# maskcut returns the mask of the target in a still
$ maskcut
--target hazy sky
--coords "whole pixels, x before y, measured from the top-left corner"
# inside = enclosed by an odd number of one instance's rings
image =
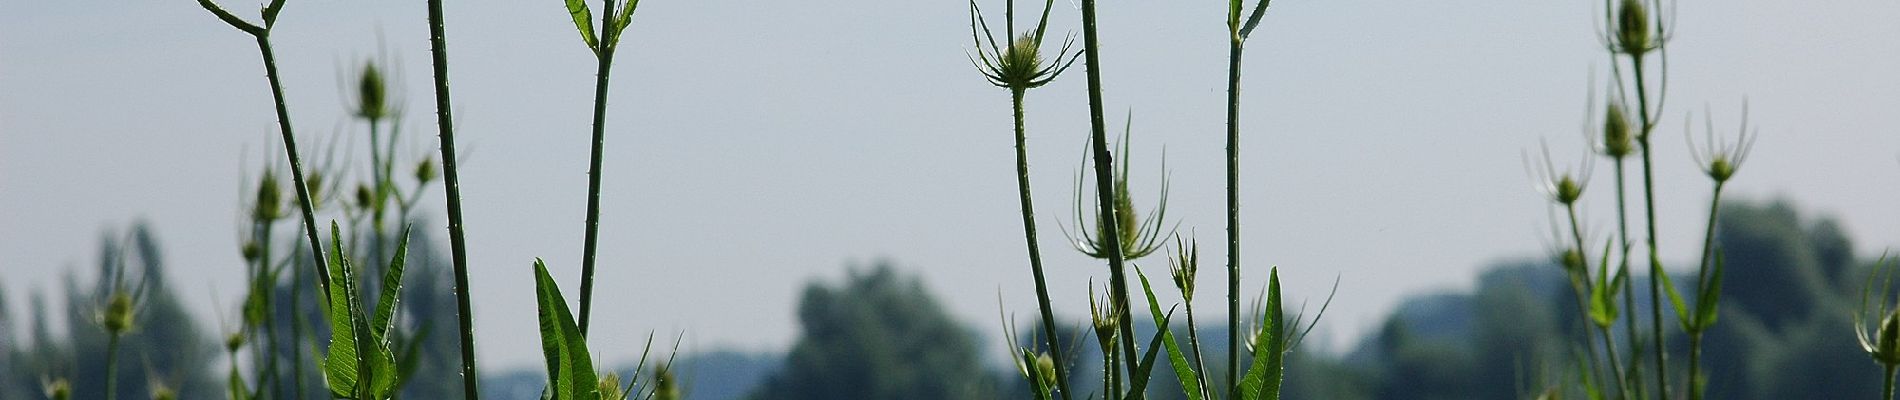
[[[1015,195],[1007,93],[984,83],[965,58],[969,43],[965,1],[647,1],[640,8],[619,53],[609,115],[599,298],[593,339],[605,362],[628,361],[647,332],[686,332],[687,348],[785,349],[796,335],[795,303],[803,285],[885,257],[921,274],[946,305],[994,340],[998,300],[1027,323],[1034,314]],[[1370,328],[1405,295],[1465,287],[1486,263],[1542,255],[1548,212],[1522,166],[1522,154],[1547,139],[1561,160],[1578,158],[1586,91],[1609,67],[1594,35],[1595,1],[1505,1],[1279,0],[1249,43],[1245,71],[1242,196],[1248,293],[1260,289],[1269,265],[1280,265],[1292,298],[1318,300],[1336,276],[1343,282],[1323,330],[1341,344]],[[17,313],[29,287],[54,292],[66,267],[93,265],[99,236],[143,218],[154,222],[181,292],[213,328],[213,306],[230,314],[243,288],[237,252],[241,174],[278,153],[268,90],[253,42],[188,1],[92,2],[21,0],[0,5],[0,276]],[[1900,2],[1866,0],[1800,1],[1681,2],[1666,115],[1655,142],[1665,259],[1692,257],[1708,192],[1681,139],[1685,113],[1709,105],[1723,134],[1733,134],[1742,98],[1750,100],[1761,143],[1732,186],[1736,198],[1793,197],[1805,208],[1841,217],[1866,256],[1900,240],[1900,22]],[[594,64],[559,1],[456,1],[446,9],[473,283],[479,356],[486,366],[530,366],[539,361],[529,268],[534,257],[546,258],[570,292],[577,290]],[[1100,7],[1107,108],[1113,118],[1134,113],[1136,190],[1154,190],[1164,145],[1173,180],[1170,214],[1205,243],[1204,311],[1219,307],[1223,232],[1224,7],[1217,1],[1104,1]],[[341,69],[383,49],[397,60],[412,155],[435,152],[424,5],[416,1],[291,1],[273,34],[301,141],[313,143],[364,133],[345,118]],[[1043,243],[1059,311],[1081,319],[1088,276],[1105,277],[1103,266],[1067,249],[1057,227],[1071,215],[1071,187],[1088,127],[1080,69],[1029,95],[1029,141]],[[1608,164],[1600,163],[1587,214],[1601,233],[1612,227]],[[1070,32],[1080,13],[1058,0],[1051,32]],[[440,218],[438,185],[425,212]],[[249,17],[255,1],[225,4]],[[1141,264],[1163,274],[1159,259]]]

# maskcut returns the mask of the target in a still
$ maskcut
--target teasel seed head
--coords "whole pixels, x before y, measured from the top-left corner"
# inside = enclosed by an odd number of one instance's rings
[[[374,208],[375,197],[374,192],[368,184],[361,184],[356,187],[355,196],[356,204],[365,209]]]
[[[619,400],[626,396],[624,390],[621,386],[621,379],[617,372],[610,372],[600,377],[598,384],[599,398],[606,400]]]
[[[256,262],[261,257],[262,247],[255,241],[246,241],[241,247],[241,256],[248,262]]]
[[[325,176],[319,171],[310,171],[305,178],[305,183],[310,202],[313,204],[313,207],[319,207],[323,204],[324,194],[323,190],[325,182]]]
[[[1632,128],[1625,107],[1613,101],[1607,108],[1602,131],[1602,140],[1599,150],[1606,156],[1612,159],[1620,159],[1633,154],[1635,147],[1633,143]]]
[[[227,335],[224,342],[225,349],[229,352],[234,353],[243,347],[246,343],[246,337],[242,331],[237,332],[233,332]]]
[[[382,74],[374,62],[365,62],[358,78],[356,116],[372,123],[378,122],[389,114],[389,108],[387,104],[387,86]]]
[[[432,157],[425,157],[422,161],[418,162],[414,171],[414,176],[418,183],[431,183],[437,176],[436,166]]]
[[[682,395],[675,377],[669,366],[662,366],[655,375],[655,388],[651,398],[654,400],[680,400]]]
[[[1191,302],[1194,298],[1196,277],[1198,270],[1198,243],[1185,244],[1177,234],[1175,244],[1176,253],[1174,258],[1170,260],[1170,269],[1172,280],[1186,301]]]
[[[1896,308],[1882,319],[1876,333],[1876,340],[1873,347],[1869,352],[1874,359],[1884,365],[1900,365],[1900,308]]]
[[[267,222],[277,219],[281,214],[281,205],[283,204],[282,191],[274,172],[267,170],[260,179],[259,185],[256,192],[253,208],[253,220],[261,222]]]

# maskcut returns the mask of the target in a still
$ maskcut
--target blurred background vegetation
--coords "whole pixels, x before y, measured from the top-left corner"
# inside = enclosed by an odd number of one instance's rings
[[[948,314],[919,278],[893,261],[852,267],[840,282],[808,281],[796,309],[801,334],[784,353],[715,350],[679,355],[673,364],[690,399],[980,399],[1021,397],[1028,389],[1003,358],[997,332],[982,332]],[[1478,278],[1471,291],[1411,295],[1368,336],[1355,341],[1315,340],[1290,355],[1286,397],[1302,399],[1526,399],[1550,386],[1572,384],[1578,319],[1558,267],[1542,257],[1496,263]],[[1851,312],[1874,259],[1861,253],[1835,220],[1805,214],[1790,202],[1736,202],[1726,204],[1716,231],[1730,263],[1720,324],[1708,335],[1709,396],[1724,399],[1863,398],[1877,396],[1879,372],[1855,346]],[[202,326],[197,321],[228,321],[235,310],[202,319],[179,305],[179,295],[169,287],[163,247],[154,227],[136,222],[123,233],[101,235],[96,265],[102,272],[122,265],[147,291],[134,328],[123,344],[120,397],[145,399],[158,384],[178,392],[181,398],[221,398],[221,375],[231,363],[217,351],[228,327]],[[81,282],[70,268],[63,288],[26,287],[29,315],[8,315],[0,303],[0,399],[35,399],[46,380],[62,377],[74,382],[75,398],[103,398],[103,362],[105,336],[94,321],[106,288],[102,282]],[[401,321],[423,342],[421,374],[403,389],[406,399],[458,398],[454,338],[440,326],[453,326],[446,262],[422,229],[409,256],[411,280],[404,286]],[[486,372],[484,387],[494,398],[533,399],[546,381],[538,368]],[[1090,346],[1078,346],[1074,382],[1095,380]],[[304,310],[293,310],[283,301],[272,315],[286,325],[294,315],[317,318],[314,299],[304,299]],[[1180,396],[1170,378],[1156,377],[1153,398],[1170,399]],[[1082,314],[1066,314],[1071,344],[1083,337]],[[1206,326],[1208,336],[1224,336],[1226,327]],[[7,290],[21,290],[0,280],[0,300]],[[639,349],[595,349],[616,354]],[[1220,340],[1206,354],[1221,354]],[[1328,343],[1350,343],[1344,348],[1326,348]],[[303,370],[315,382],[317,368]],[[631,375],[631,365],[613,367]],[[1638,297],[1639,308],[1651,299]]]

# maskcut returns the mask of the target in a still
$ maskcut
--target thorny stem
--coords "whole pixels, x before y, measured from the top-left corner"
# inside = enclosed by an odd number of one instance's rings
[[[326,294],[329,290],[327,279],[329,274],[314,215],[314,205],[304,175],[301,160],[295,140],[282,86],[269,38],[269,30],[263,30],[254,34],[266,69],[268,81],[272,91],[281,134],[292,175],[293,181],[298,197],[306,234],[314,259],[320,287]]]
[[[1198,335],[1193,311],[1192,300],[1183,301],[1184,309],[1189,329],[1187,329],[1190,341],[1191,349],[1194,354],[1197,372],[1196,377],[1201,389],[1202,398],[1210,398],[1208,394],[1212,390],[1208,386],[1206,374],[1207,370]]]
[[[1111,288],[1115,303],[1113,307],[1123,316],[1129,315],[1129,301],[1119,226],[1113,221],[1119,221],[1114,205],[1112,187],[1114,182],[1112,156],[1107,146],[1100,75],[1099,42],[1096,26],[1095,0],[1082,0],[1082,8],[1084,39],[1085,73],[1088,87],[1093,156],[1098,200],[1105,246],[1111,277]],[[1119,322],[1120,335],[1125,357],[1138,357],[1130,318],[1123,317]],[[1134,363],[1126,363],[1125,367],[1132,376],[1136,372]]]
[[[1666,273],[1662,267],[1658,252],[1657,225],[1652,157],[1653,149],[1650,144],[1650,134],[1654,125],[1650,114],[1646,90],[1642,58],[1633,56],[1631,60],[1641,122],[1641,133],[1636,137],[1641,148],[1644,180],[1644,193],[1646,210],[1648,255],[1652,275],[1650,282],[1652,321],[1652,341],[1658,386],[1658,397],[1663,400],[1668,400],[1670,396],[1665,339],[1662,327],[1661,295],[1659,277]]]
[[[449,222],[449,231],[457,301],[457,314],[460,320],[460,344],[465,399],[479,399],[471,309],[466,246],[453,132],[450,98],[448,85],[446,43],[441,0],[427,0],[435,95],[445,191]]]
[[[1230,57],[1228,81],[1227,134],[1227,165],[1226,184],[1227,188],[1228,278],[1228,312],[1230,327],[1237,326],[1240,320],[1240,287],[1241,281],[1239,224],[1238,177],[1239,162],[1238,149],[1239,127],[1240,73],[1243,45],[1242,40],[1237,37],[1230,41]],[[1238,390],[1239,357],[1238,352],[1240,346],[1237,329],[1228,329],[1228,361],[1227,382]]]
[[[615,0],[606,0],[604,5],[601,21],[597,78],[595,92],[587,210],[586,215],[584,245],[582,261],[582,280],[580,292],[580,305],[579,328],[584,337],[589,327],[596,261],[600,204],[600,195],[603,153],[604,149],[604,129],[611,65],[617,40],[613,23]]]
[[[1036,231],[1026,150],[1024,99],[1025,90],[1020,88],[1011,88],[1014,122],[1017,175],[1026,242],[1037,293],[1046,343],[1054,360],[1057,387],[1064,400],[1070,400],[1071,396],[1067,383],[1066,359],[1062,352],[1041,261]]]

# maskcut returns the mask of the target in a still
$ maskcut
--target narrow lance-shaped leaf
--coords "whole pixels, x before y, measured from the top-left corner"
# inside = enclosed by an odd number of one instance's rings
[[[565,0],[566,7],[572,18],[586,45],[598,55],[600,50],[593,25],[591,11],[584,0]]]
[[[1706,329],[1714,325],[1719,315],[1718,305],[1725,266],[1724,257],[1718,248],[1707,288],[1703,288],[1697,306],[1698,310],[1697,323],[1699,328]]]
[[[553,400],[599,400],[598,378],[593,368],[584,338],[557,285],[548,273],[544,262],[538,259],[535,263],[537,302],[544,356],[547,362],[550,386],[547,390]]]
[[[1263,330],[1255,339],[1255,345],[1259,350],[1254,355],[1254,361],[1239,384],[1240,394],[1239,398],[1243,400],[1279,400],[1283,374],[1283,361],[1286,339],[1282,306],[1280,285],[1276,267],[1270,271],[1269,289],[1266,309],[1262,318]]]
[[[611,46],[616,46],[625,28],[630,24],[631,18],[639,3],[639,0],[627,0],[623,5],[617,15],[614,16],[615,20],[613,28],[613,43],[608,44]]]
[[[399,300],[399,295],[402,277],[404,273],[409,236],[409,230],[406,226],[397,245],[395,255],[389,262],[383,278],[381,292],[379,296],[376,312],[371,326],[378,331],[380,336],[387,337],[393,325],[394,310]]]
[[[1658,279],[1668,298],[1684,331],[1695,332],[1695,320],[1691,315],[1689,310],[1680,293],[1667,273],[1662,271],[1660,264],[1652,262],[1652,271],[1653,279]]]
[[[1181,351],[1176,339],[1166,327],[1167,317],[1162,313],[1157,299],[1151,287],[1149,279],[1137,269],[1137,274],[1147,298],[1152,317],[1163,332],[1162,342],[1168,354],[1171,366],[1187,398],[1191,400],[1201,400],[1202,389],[1197,378],[1197,373]],[[1191,325],[1188,329],[1195,329]]]
[[[358,367],[358,351],[356,330],[351,317],[353,307],[354,276],[341,242],[338,225],[333,220],[332,229],[332,249],[329,265],[331,288],[328,304],[331,333],[331,341],[325,361],[325,377],[334,396],[354,398],[361,372]]]
[[[1131,400],[1140,400],[1145,398],[1145,391],[1152,375],[1152,371],[1160,348],[1165,337],[1172,337],[1167,328],[1171,313],[1157,322],[1157,332],[1152,337],[1148,344],[1148,349],[1137,362],[1135,374],[1130,378],[1132,379],[1129,393],[1123,398]]]

